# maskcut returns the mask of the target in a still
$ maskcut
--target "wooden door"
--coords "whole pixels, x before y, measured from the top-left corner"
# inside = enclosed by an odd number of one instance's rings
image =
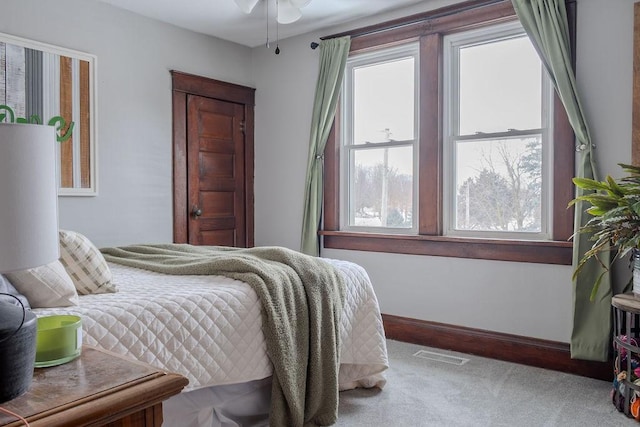
[[[193,75],[172,71],[173,87],[173,138],[174,242],[201,245],[215,245],[249,247],[254,245],[253,226],[253,182],[254,160],[253,141],[254,117],[253,113],[255,89]]]
[[[189,244],[235,246],[245,241],[245,217],[244,124],[244,107],[238,104],[189,94],[187,98],[188,192],[188,204],[190,211],[188,227]]]

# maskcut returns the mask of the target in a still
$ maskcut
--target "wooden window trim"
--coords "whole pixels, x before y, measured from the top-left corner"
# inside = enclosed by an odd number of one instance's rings
[[[467,238],[442,236],[442,77],[442,37],[447,34],[517,19],[511,1],[475,0],[354,31],[352,35],[351,54],[419,39],[421,52],[420,103],[421,111],[419,173],[419,235],[404,235],[346,231],[340,231],[340,170],[339,165],[340,143],[340,121],[338,112],[325,149],[324,209],[323,244],[325,248],[510,261],[570,265],[572,261],[572,243],[568,241],[573,232],[573,208],[566,208],[573,196],[574,188],[571,179],[574,173],[574,134],[558,96],[554,92],[554,142],[553,165],[554,172],[552,230],[552,241],[537,241]],[[575,30],[575,1],[569,0],[567,6],[573,46]],[[430,60],[435,56],[437,61]]]

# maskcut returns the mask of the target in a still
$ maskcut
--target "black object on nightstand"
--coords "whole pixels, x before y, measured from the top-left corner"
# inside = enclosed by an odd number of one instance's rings
[[[0,376],[0,403],[10,400],[26,392],[31,384],[33,376],[36,346],[37,318],[30,310],[5,302],[0,301],[0,366],[3,372]]]

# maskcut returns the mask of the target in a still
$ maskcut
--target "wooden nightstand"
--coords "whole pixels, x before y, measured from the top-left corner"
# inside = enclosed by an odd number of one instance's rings
[[[167,373],[149,365],[125,358],[121,356],[92,347],[84,346],[80,357],[71,362],[51,368],[36,368],[32,384],[28,392],[0,406],[25,417],[32,427],[93,426],[128,427],[151,426],[158,427],[162,425],[162,402],[171,396],[179,393],[188,383],[187,379],[177,374]],[[23,426],[24,424],[6,415],[0,413],[0,426]]]

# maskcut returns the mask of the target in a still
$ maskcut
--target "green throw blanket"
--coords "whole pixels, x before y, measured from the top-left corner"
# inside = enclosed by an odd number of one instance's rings
[[[172,275],[220,275],[246,282],[254,289],[262,303],[263,330],[268,354],[274,367],[270,419],[270,426],[330,425],[336,423],[338,403],[339,329],[345,289],[343,276],[328,263],[320,259],[280,247],[263,247],[246,249],[223,247],[207,247],[178,244],[140,245],[101,249],[106,259],[111,262]]]

